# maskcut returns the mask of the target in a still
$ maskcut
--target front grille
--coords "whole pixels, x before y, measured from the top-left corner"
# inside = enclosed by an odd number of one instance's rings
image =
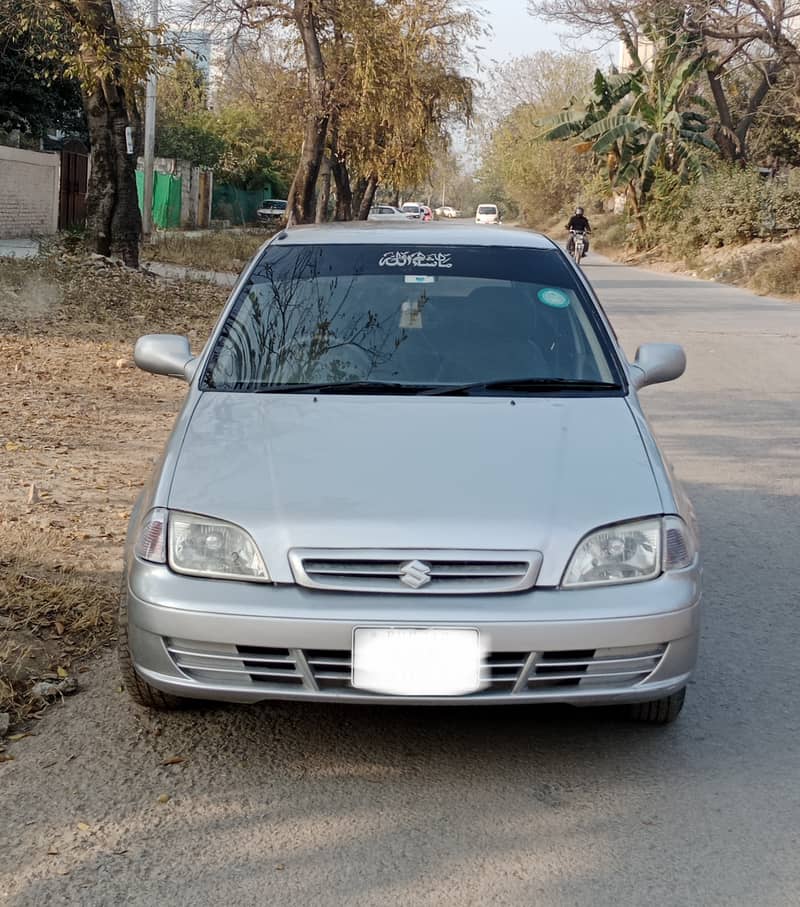
[[[247,645],[203,644],[185,640],[166,639],[167,650],[176,666],[189,678],[218,686],[251,686],[281,688],[294,687],[300,692],[331,692],[351,690],[351,651],[345,650],[270,648]],[[629,687],[644,681],[658,666],[668,647],[663,644],[654,646],[536,652],[491,652],[485,658],[482,677],[486,685],[482,692],[516,694],[574,687]]]
[[[542,559],[540,552],[511,551],[377,550],[327,550],[295,549],[289,552],[289,558],[296,583],[310,588],[340,591],[384,593],[459,594],[484,594],[518,591],[535,585]]]

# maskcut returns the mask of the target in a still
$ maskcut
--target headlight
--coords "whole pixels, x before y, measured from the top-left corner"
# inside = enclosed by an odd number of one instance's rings
[[[662,519],[649,519],[605,528],[590,534],[577,547],[571,559],[562,583],[563,587],[635,582],[651,579],[661,573]]]
[[[229,579],[269,582],[269,576],[259,550],[251,537],[243,529],[226,522],[202,516],[172,511],[169,516],[168,543],[168,564],[177,573]]]

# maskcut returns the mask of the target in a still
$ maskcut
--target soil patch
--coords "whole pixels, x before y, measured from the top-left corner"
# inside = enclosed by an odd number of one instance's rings
[[[29,693],[33,682],[75,674],[86,659],[113,639],[114,609],[126,524],[133,503],[167,437],[187,388],[183,383],[146,374],[132,367],[132,347],[139,334],[163,331],[188,334],[196,349],[206,340],[228,291],[208,284],[162,280],[92,258],[53,252],[41,260],[0,262],[0,712],[11,711],[16,719],[38,708]]]

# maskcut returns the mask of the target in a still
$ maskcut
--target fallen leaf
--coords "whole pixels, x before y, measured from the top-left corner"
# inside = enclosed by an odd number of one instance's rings
[[[283,864],[277,864],[275,867],[276,870],[281,871],[285,869],[285,865]]]
[[[170,795],[164,793],[158,796],[157,801],[158,803],[165,804],[170,801],[171,798]]]
[[[62,667],[60,665],[57,669],[57,674],[59,678],[64,678],[68,677],[68,671]]]
[[[64,624],[61,621],[57,620],[53,623],[56,631],[59,636],[63,635],[65,628]]]
[[[54,848],[50,848],[47,852],[48,855],[58,855],[59,851]]]
[[[128,852],[126,848],[118,848],[111,851],[113,855],[122,855]]]
[[[162,765],[174,765],[179,764],[185,761],[184,757],[175,755],[168,758],[162,762]]]
[[[34,735],[29,732],[25,732],[23,733],[9,735],[8,740],[15,742]]]
[[[78,822],[77,824],[77,828],[82,831],[90,831],[92,827],[88,824],[84,822]]]
[[[15,757],[13,755],[5,753],[0,753],[0,763],[14,761]]]
[[[5,450],[11,452],[16,451],[20,449],[20,445],[14,442],[8,441],[5,445]]]

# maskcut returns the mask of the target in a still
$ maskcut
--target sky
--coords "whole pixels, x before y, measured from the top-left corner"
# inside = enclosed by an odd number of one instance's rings
[[[485,20],[492,26],[493,34],[481,43],[487,48],[485,52],[488,57],[499,61],[541,49],[559,50],[561,45],[557,32],[563,31],[563,26],[542,22],[528,15],[527,0],[475,0],[475,4],[489,12]]]

